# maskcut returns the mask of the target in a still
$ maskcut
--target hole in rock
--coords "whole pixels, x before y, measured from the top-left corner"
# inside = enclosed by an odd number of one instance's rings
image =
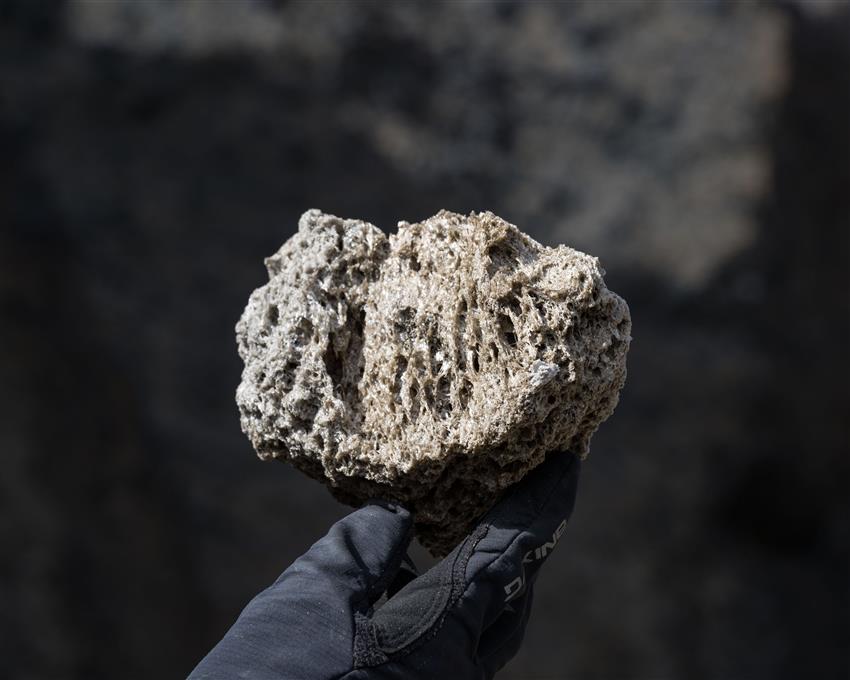
[[[446,376],[441,376],[437,382],[436,391],[436,409],[439,414],[443,416],[447,416],[452,412],[453,408],[450,397],[451,383],[450,379]]]
[[[323,356],[325,367],[334,387],[338,390],[341,385],[343,373],[343,361],[333,348],[331,337],[327,348]]]
[[[487,251],[487,255],[490,261],[487,267],[488,274],[492,276],[501,268],[511,267],[516,262],[516,252],[508,243],[501,241],[490,246]]]
[[[471,394],[472,389],[472,385],[469,380],[464,379],[462,383],[458,395],[459,401],[459,405],[461,409],[465,409],[468,405]]]
[[[517,341],[514,325],[512,320],[507,314],[498,314],[497,319],[501,336],[504,342],[510,346],[515,346]]]
[[[616,359],[619,352],[620,347],[621,343],[616,339],[612,338],[610,346],[605,350],[604,355],[607,359],[613,361]]]
[[[402,379],[408,365],[408,361],[406,357],[402,356],[397,360],[393,392],[393,398],[396,403],[401,403],[401,399]]]

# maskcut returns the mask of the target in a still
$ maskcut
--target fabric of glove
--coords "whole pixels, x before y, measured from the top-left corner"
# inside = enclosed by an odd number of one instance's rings
[[[281,680],[468,679],[491,678],[519,649],[532,606],[533,586],[540,567],[561,537],[574,504],[579,469],[579,459],[570,453],[555,453],[508,492],[462,543],[421,577],[412,573],[405,553],[412,537],[411,513],[396,505],[375,501],[344,517],[271,585],[250,602],[231,629],[190,675],[190,680],[215,679]],[[389,596],[382,605],[374,606],[384,594]]]

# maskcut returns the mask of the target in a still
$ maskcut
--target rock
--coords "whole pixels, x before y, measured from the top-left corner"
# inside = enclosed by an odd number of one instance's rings
[[[586,456],[593,431],[612,413],[625,378],[631,323],[626,302],[606,288],[597,259],[564,246],[546,248],[491,213],[456,214],[444,211],[418,224],[400,223],[398,233],[387,237],[374,225],[310,211],[301,216],[298,232],[266,261],[270,281],[254,292],[236,328],[239,352],[246,365],[236,394],[243,428],[262,459],[286,459],[305,473],[326,483],[338,499],[355,505],[375,496],[402,502],[415,513],[417,537],[436,555],[447,553],[508,486],[516,482],[554,450],[569,450]]]

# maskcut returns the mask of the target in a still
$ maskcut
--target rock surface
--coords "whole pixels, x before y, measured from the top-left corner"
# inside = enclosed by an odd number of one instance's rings
[[[506,487],[519,480],[551,451],[567,449],[586,456],[593,431],[612,413],[624,382],[631,323],[626,302],[606,288],[597,259],[564,246],[546,248],[491,213],[457,214],[445,211],[419,224],[400,223],[398,233],[388,237],[372,224],[311,211],[302,216],[297,233],[266,261],[270,282],[253,293],[237,328],[238,347],[245,366],[237,397],[243,427],[261,458],[284,458],[309,475],[327,483],[336,498],[355,505],[375,496],[399,500],[415,512],[418,538],[436,555],[448,552]]]

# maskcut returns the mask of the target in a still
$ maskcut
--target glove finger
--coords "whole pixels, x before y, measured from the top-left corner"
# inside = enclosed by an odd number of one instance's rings
[[[410,540],[412,525],[410,514],[402,508],[388,504],[370,504],[352,513],[335,524],[330,531],[284,572],[275,583],[256,596],[243,611],[236,623],[193,672],[192,678],[226,678],[245,677],[246,669],[255,668],[261,659],[262,673],[258,670],[256,677],[310,678],[316,676],[317,668],[322,668],[325,677],[340,677],[351,667],[351,648],[357,612],[368,609],[394,575]],[[321,661],[316,658],[315,649],[323,650]]]
[[[523,596],[539,565],[560,537],[573,506],[578,472],[578,459],[571,455],[558,453],[536,469],[493,509],[471,535],[435,566],[403,587],[373,615],[361,637],[365,646],[371,646],[368,654],[362,654],[362,666],[373,665],[383,656],[391,657],[402,654],[434,636],[441,636],[443,644],[466,650],[467,655],[474,655],[483,631],[494,623],[510,602]]]
[[[543,563],[555,547],[564,531],[574,506],[580,465],[578,457],[570,453],[555,453],[518,484],[487,515],[481,525],[486,531],[475,547],[466,568],[467,588],[454,613],[464,619],[464,624],[483,630],[492,625],[510,603],[523,595]]]
[[[369,618],[361,617],[355,644],[355,667],[369,667],[411,652],[429,640],[438,640],[443,649],[453,648],[465,658],[474,657],[482,632],[495,622],[511,601],[523,597],[526,587],[563,532],[574,504],[579,462],[571,453],[556,453],[519,483],[487,516],[472,534],[439,563],[403,587]],[[512,629],[504,634],[512,638]]]
[[[396,574],[412,537],[412,517],[406,509],[390,503],[373,502],[355,511],[333,525],[325,537],[318,541],[281,576],[277,583],[302,594],[304,598],[339,603],[346,600],[354,610],[365,611],[379,598]]]

